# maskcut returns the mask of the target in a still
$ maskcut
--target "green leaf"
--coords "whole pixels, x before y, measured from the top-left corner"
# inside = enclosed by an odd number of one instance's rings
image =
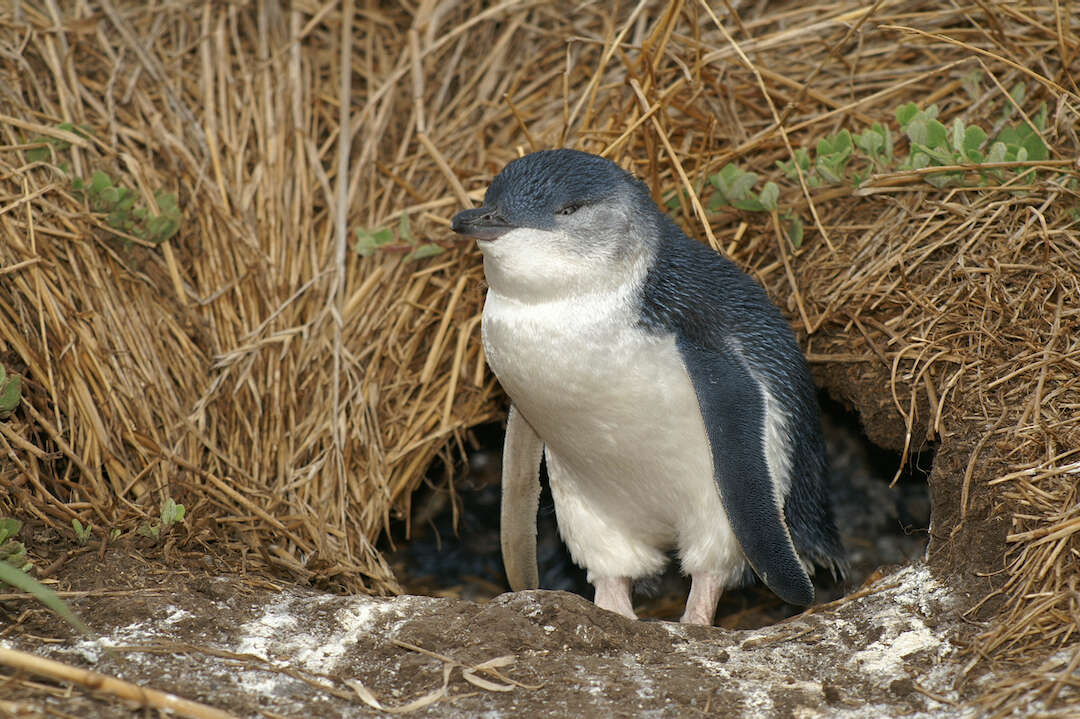
[[[100,201],[105,208],[112,208],[117,204],[121,198],[121,188],[110,186],[111,187],[104,188],[100,194]]]
[[[1044,132],[1047,128],[1047,104],[1044,100],[1040,105],[1040,109],[1033,119],[1035,126],[1040,132]]]
[[[157,193],[154,200],[163,214],[178,213],[179,209],[177,205],[177,197],[175,193]]]
[[[818,158],[832,153],[833,149],[832,144],[833,137],[829,136],[825,136],[818,140],[815,148]]]
[[[723,207],[729,206],[729,204],[722,192],[716,191],[711,194],[707,206],[707,210],[714,213]],[[674,207],[678,207],[677,203]]]
[[[12,518],[0,518],[0,545],[4,544],[9,538],[16,536],[21,529],[22,524],[19,520]]]
[[[86,545],[91,537],[92,535],[92,529],[90,525],[83,526],[78,518],[72,518],[72,525],[78,542],[82,545]]]
[[[973,101],[981,98],[983,94],[981,86],[982,72],[974,69],[972,72],[962,78],[962,86],[965,91]]]
[[[144,239],[154,243],[161,243],[167,240],[177,232],[179,226],[178,222],[174,218],[162,216],[155,216],[148,221],[146,225],[146,231]]]
[[[51,157],[51,149],[47,146],[33,148],[27,151],[26,155],[28,162],[47,162]]]
[[[1026,84],[1022,81],[1018,81],[1013,87],[1010,92],[1010,95],[1017,105],[1022,105],[1026,96]]]
[[[867,154],[873,156],[880,154],[884,146],[884,137],[873,129],[869,129],[855,136],[855,144]]]
[[[842,182],[842,176],[836,172],[835,167],[826,161],[826,158],[819,158],[815,168],[818,174],[825,180],[830,183],[837,184]]]
[[[728,197],[736,201],[749,199],[752,188],[758,182],[758,174],[751,172],[741,172],[735,179],[727,193]]]
[[[410,221],[407,213],[401,213],[399,224],[399,238],[404,241],[410,244],[414,243],[415,239],[411,232]]]
[[[736,201],[749,199],[751,189],[758,179],[758,175],[754,173],[745,171],[730,162],[718,173],[713,174],[709,178],[710,183],[720,191],[728,204],[732,204]]]
[[[758,200],[764,209],[772,212],[778,210],[779,186],[774,182],[770,181],[765,184],[759,195]]]
[[[951,128],[951,146],[958,152],[962,152],[964,148],[965,130],[964,124],[961,118],[958,117],[954,119]]]
[[[798,173],[796,169],[796,164],[805,174],[809,172],[811,165],[811,161],[809,153],[805,148],[798,148],[794,150],[794,156],[792,161],[778,161],[777,165],[785,174],[790,179],[795,181],[798,177]]]
[[[740,210],[756,212],[764,211],[765,208],[760,201],[752,197],[746,197],[748,198],[733,201],[732,206]]]
[[[934,119],[930,119],[926,124],[926,140],[924,144],[931,148],[939,148],[943,146],[947,146],[947,131],[944,125],[940,122]]]
[[[795,249],[799,249],[803,241],[804,233],[804,228],[801,219],[794,214],[786,218],[786,226],[785,231],[788,239]]]
[[[182,522],[185,514],[185,507],[181,504],[177,504],[171,497],[167,497],[163,500],[160,512],[160,518],[163,527],[169,527],[174,524]]]
[[[108,174],[102,171],[97,171],[93,174],[89,190],[89,192],[94,195],[100,194],[104,190],[112,185],[112,181]]]
[[[918,107],[912,101],[897,108],[896,113],[896,117],[901,129],[906,129],[906,127],[919,113]]]
[[[354,250],[361,256],[369,256],[375,252],[379,247],[393,242],[394,237],[392,231],[388,228],[381,228],[373,231],[371,230],[356,228],[355,233],[357,241],[354,245]]]
[[[358,236],[356,241],[353,246],[353,250],[362,257],[367,257],[372,255],[376,252],[376,247],[374,237],[368,233],[361,234],[357,231]]]
[[[992,163],[1002,162],[1005,160],[1007,149],[1005,144],[1000,141],[995,141],[990,148],[986,160],[987,162]]]
[[[406,260],[417,260],[441,254],[446,251],[444,248],[436,244],[425,244],[419,246],[406,257]]]
[[[21,376],[13,374],[9,375],[0,368],[0,408],[0,416],[6,415],[13,411],[18,406],[21,396]]]
[[[979,150],[987,139],[987,133],[977,126],[969,126],[965,130],[962,144],[964,153],[970,155],[971,152]]]
[[[849,154],[853,149],[853,142],[851,134],[847,129],[842,129],[833,139],[833,152]]]
[[[31,595],[85,635],[93,636],[93,631],[73,613],[71,609],[53,591],[36,580],[21,569],[4,561],[0,561],[0,581],[16,588]]]
[[[1028,159],[1034,161],[1042,161],[1048,159],[1049,155],[1048,149],[1046,145],[1038,134],[1033,131],[1029,135],[1021,140],[1021,146],[1025,151]]]
[[[912,144],[927,146],[928,132],[927,121],[921,117],[917,117],[908,123],[905,129],[907,135]]]

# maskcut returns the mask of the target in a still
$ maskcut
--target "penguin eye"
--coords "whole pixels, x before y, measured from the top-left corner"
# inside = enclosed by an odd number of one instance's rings
[[[571,215],[583,206],[583,203],[569,203],[560,208],[557,212],[558,215],[565,216]]]

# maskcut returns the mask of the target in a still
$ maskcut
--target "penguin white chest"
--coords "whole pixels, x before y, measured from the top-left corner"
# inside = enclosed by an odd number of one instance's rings
[[[741,572],[742,558],[723,509],[713,476],[712,458],[697,398],[672,335],[651,335],[636,323],[636,312],[624,287],[605,293],[592,293],[558,301],[521,303],[489,290],[483,316],[483,340],[488,363],[521,413],[543,439],[560,530],[574,558],[594,576],[647,576],[663,570],[667,550],[678,548],[685,572],[706,568],[721,575]]]

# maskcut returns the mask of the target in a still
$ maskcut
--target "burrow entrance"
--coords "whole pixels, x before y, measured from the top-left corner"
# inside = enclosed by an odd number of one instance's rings
[[[457,467],[451,493],[442,464],[432,466],[425,486],[414,495],[410,520],[399,519],[391,526],[391,538],[382,547],[406,593],[484,601],[509,590],[502,567],[499,540],[499,476],[504,426],[494,423],[475,428],[470,432],[469,468]],[[863,431],[856,414],[819,392],[837,523],[850,563],[845,578],[834,578],[822,571],[815,578],[818,603],[835,600],[859,588],[880,569],[913,561],[924,556],[930,523],[930,490],[927,482],[933,459],[933,448],[912,455],[902,468],[900,454],[874,445]],[[582,570],[573,563],[558,534],[554,508],[544,475],[538,522],[538,555],[541,589],[571,591],[591,600],[593,592]],[[757,584],[724,593],[714,622],[721,627],[747,629],[768,625],[802,611],[784,603],[762,585]],[[677,620],[682,613],[689,585],[673,561],[665,575],[635,588],[635,605],[642,619]],[[892,487],[888,486],[899,471],[899,477]]]

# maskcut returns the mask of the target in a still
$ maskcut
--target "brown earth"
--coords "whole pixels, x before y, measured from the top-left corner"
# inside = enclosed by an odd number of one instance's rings
[[[956,716],[955,703],[970,698],[984,680],[955,684],[963,662],[958,646],[971,631],[960,619],[959,612],[973,598],[919,563],[878,579],[848,600],[816,607],[787,621],[755,630],[689,627],[662,621],[631,622],[566,592],[503,594],[486,603],[405,595],[393,599],[330,595],[253,576],[230,574],[209,555],[160,548],[161,560],[147,560],[146,548],[122,542],[101,555],[93,549],[75,550],[61,568],[58,586],[114,653],[75,635],[55,617],[26,599],[0,604],[10,624],[2,632],[0,643],[216,706],[237,716],[350,717],[384,715],[358,697],[356,682],[385,707],[399,707],[442,688],[445,668],[460,665],[467,668],[503,656],[514,660],[497,669],[498,674],[473,671],[480,686],[467,681],[460,666],[449,671],[446,693],[413,713],[424,716],[721,716],[722,717]],[[131,708],[112,697],[82,689],[31,681],[17,673],[0,677],[0,693],[26,716],[129,717]]]

